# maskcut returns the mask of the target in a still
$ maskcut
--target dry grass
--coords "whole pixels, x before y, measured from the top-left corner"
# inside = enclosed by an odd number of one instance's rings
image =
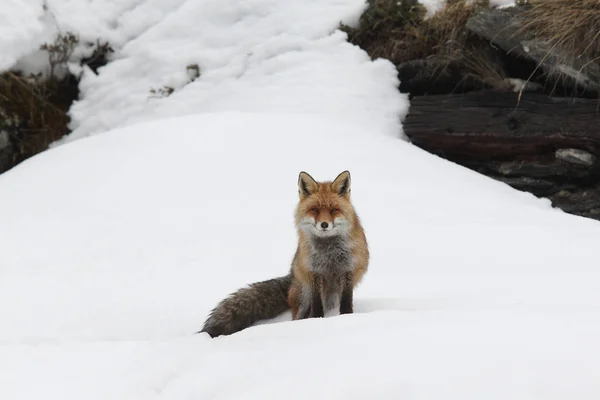
[[[423,6],[413,1],[383,0],[369,0],[369,6],[360,17],[360,26],[356,29],[345,26],[341,28],[348,33],[350,42],[359,46],[369,53],[372,58],[382,57],[392,60],[401,59],[414,40],[412,36],[418,33],[417,28],[422,22],[426,12]]]
[[[9,147],[0,154],[0,173],[11,168],[20,162],[47,149],[49,145],[69,132],[68,126],[69,120],[68,111],[72,103],[79,96],[78,78],[69,73],[67,66],[76,47],[79,43],[79,38],[75,35],[67,32],[56,37],[54,42],[43,44],[39,49],[47,51],[50,69],[45,78],[42,74],[26,76],[10,71],[0,73],[0,129],[3,141],[8,133]],[[97,41],[92,56],[80,61],[95,71],[99,67],[105,65],[112,50],[109,44]],[[90,47],[95,43],[89,43]]]
[[[582,58],[596,62],[600,61],[600,0],[531,0],[529,8],[524,13],[524,28],[531,32],[534,36],[547,39],[554,47],[559,48],[573,57]]]
[[[424,10],[420,5],[405,0],[398,5],[398,0],[372,0],[369,7],[362,16],[359,29],[343,28],[348,33],[350,42],[361,47],[373,58],[385,58],[397,65],[408,61],[425,59],[436,61],[432,64],[441,66],[431,71],[434,76],[442,76],[446,73],[445,68],[451,65],[458,66],[465,71],[465,78],[470,78],[484,85],[494,87],[504,87],[506,75],[491,54],[488,42],[468,32],[465,26],[469,18],[481,7],[489,7],[489,0],[479,0],[468,2],[464,0],[448,0],[443,10],[426,19]]]
[[[63,82],[54,79],[50,79],[43,82],[21,76],[11,72],[6,72],[0,75],[0,109],[5,116],[4,123],[10,135],[10,139],[15,148],[13,163],[15,164],[46,149],[50,143],[62,137],[66,132],[66,127],[69,121],[67,113],[70,102],[56,96]]]
[[[67,64],[79,39],[75,35],[68,33],[57,37],[54,43],[41,45],[41,49],[47,51],[49,59],[50,70],[48,76],[38,75],[24,76],[15,72],[7,71],[0,74],[0,130],[8,134],[9,138],[11,159],[7,160],[6,151],[0,166],[0,173],[26,159],[48,148],[49,144],[59,139],[67,133],[69,120],[67,113],[69,108],[73,101],[78,95],[77,79],[68,73]]]
[[[549,50],[544,59],[550,58],[560,72],[560,65],[570,66],[597,79],[600,71],[600,0],[530,0],[522,15],[522,27],[521,32],[527,36],[545,40],[549,45]],[[547,81],[545,88],[551,95],[555,94],[556,86],[572,87],[577,85],[571,75],[559,73],[553,80]],[[582,87],[578,89],[571,89],[573,96],[581,95],[586,89]]]

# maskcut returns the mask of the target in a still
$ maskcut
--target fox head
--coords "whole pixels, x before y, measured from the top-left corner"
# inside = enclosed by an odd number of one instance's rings
[[[339,174],[334,181],[317,182],[305,171],[299,173],[298,184],[299,202],[296,214],[296,224],[299,229],[312,236],[321,237],[329,237],[348,234],[356,216],[354,209],[350,201],[350,174],[347,170]]]

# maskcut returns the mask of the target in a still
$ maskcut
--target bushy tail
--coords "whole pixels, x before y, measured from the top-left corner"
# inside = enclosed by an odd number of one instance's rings
[[[248,327],[260,320],[274,318],[289,308],[287,296],[292,280],[291,273],[285,276],[255,283],[239,290],[220,302],[213,310],[205,322],[203,329],[199,332],[206,332],[212,337],[232,334]]]

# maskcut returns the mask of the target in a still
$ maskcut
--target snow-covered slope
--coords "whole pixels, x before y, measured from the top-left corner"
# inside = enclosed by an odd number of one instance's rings
[[[600,271],[594,263],[600,228],[598,223],[552,210],[547,203],[432,156],[402,141],[330,118],[303,115],[223,113],[173,119],[131,127],[67,144],[37,156],[0,177],[0,240],[3,260],[0,273],[0,398],[123,399],[207,399],[292,398],[534,399],[595,398],[600,394]],[[319,179],[329,179],[347,167],[353,174],[353,200],[363,220],[372,251],[371,269],[355,294],[357,314],[294,323],[286,313],[277,324],[254,327],[230,337],[214,339],[194,334],[217,301],[243,284],[286,273],[295,247],[293,223],[297,173],[305,169]]]

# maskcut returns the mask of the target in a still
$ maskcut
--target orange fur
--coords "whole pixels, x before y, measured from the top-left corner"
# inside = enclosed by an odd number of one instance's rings
[[[300,199],[296,212],[296,224],[298,231],[298,245],[290,273],[284,276],[254,283],[235,292],[220,302],[211,312],[201,329],[212,337],[231,334],[250,327],[259,320],[274,318],[291,307],[293,319],[325,316],[324,312],[339,306],[340,313],[353,313],[353,289],[360,282],[367,270],[369,254],[366,238],[359,219],[350,201],[350,173],[344,170],[333,182],[317,182],[305,172],[300,173],[298,185]]]
[[[299,309],[303,301],[302,292],[320,291],[321,298],[325,298],[328,284],[310,268],[311,242],[310,234],[299,227],[305,217],[314,218],[317,223],[325,222],[332,225],[334,218],[342,217],[347,221],[348,227],[346,237],[350,245],[353,263],[351,273],[353,289],[359,284],[368,268],[369,258],[369,252],[366,237],[359,218],[350,200],[350,175],[346,170],[333,181],[317,182],[304,172],[299,175],[299,192],[300,200],[297,206],[295,218],[298,234],[298,247],[292,263],[291,271],[293,278],[288,295],[288,301],[294,320],[304,318],[299,314]],[[341,286],[344,282],[338,282]]]

